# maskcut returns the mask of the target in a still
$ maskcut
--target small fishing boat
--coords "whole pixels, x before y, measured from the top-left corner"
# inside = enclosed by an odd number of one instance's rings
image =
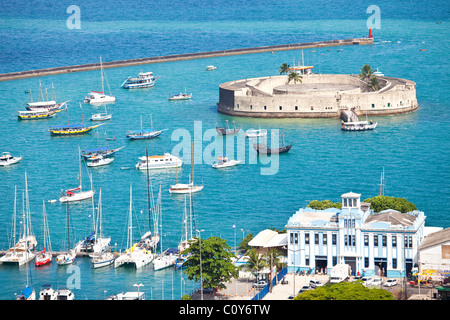
[[[51,284],[43,284],[39,293],[39,300],[57,300],[57,292],[52,288]]]
[[[259,129],[250,129],[245,132],[245,136],[248,138],[254,138],[263,137],[267,135],[267,130],[265,129],[261,129],[261,128]]]
[[[55,116],[58,113],[64,109],[51,109],[43,108],[40,110],[34,110],[18,111],[18,116],[19,120],[37,120],[51,118]]]
[[[359,131],[372,130],[376,128],[377,124],[371,120],[369,121],[362,121],[346,122],[342,121],[341,129],[345,131]]]
[[[234,119],[233,122],[233,128],[229,128],[228,121],[227,119],[226,121],[226,126],[224,126],[220,127],[216,125],[216,130],[219,134],[220,135],[230,135],[238,133],[240,129],[240,127],[236,128]]]
[[[112,114],[108,114],[107,112],[106,105],[105,106],[105,113],[97,113],[92,115],[90,119],[92,121],[103,121],[110,120],[112,118]]]
[[[157,131],[153,129],[153,125],[152,118],[151,119],[151,128],[145,129],[143,128],[142,123],[142,116],[141,118],[141,129],[139,130],[131,130],[127,131],[126,136],[128,138],[131,140],[137,140],[150,139],[155,138],[161,135],[161,133],[165,131],[169,129],[157,130]]]
[[[109,164],[113,161],[114,161],[114,158],[106,158],[100,155],[99,156],[95,156],[91,157],[87,163],[85,164],[89,167],[94,167],[101,166]]]
[[[281,136],[282,140],[281,147],[275,148],[269,148],[267,144],[255,144],[253,145],[255,149],[258,153],[259,154],[267,155],[284,153],[288,152],[291,148],[293,144],[285,145],[284,139],[284,135],[282,132]]]
[[[136,169],[142,170],[151,169],[160,169],[177,168],[182,166],[183,162],[181,159],[169,153],[164,153],[166,154],[162,155],[147,156],[139,157],[139,162],[135,165]]]
[[[170,101],[184,100],[188,100],[192,98],[192,93],[190,94],[179,92],[181,93],[171,95],[168,99]]]
[[[206,67],[207,72],[208,71],[212,71],[217,69],[217,66],[211,65],[210,65]]]
[[[152,72],[140,72],[137,77],[129,77],[123,82],[122,87],[126,89],[146,88],[154,86],[156,81],[158,78],[154,77]]]
[[[85,103],[93,104],[106,103],[114,102],[115,101],[115,97],[111,95],[111,92],[105,75],[104,74],[101,56],[100,58],[101,82],[102,84],[102,91],[92,91],[85,97],[84,102]],[[110,95],[108,95],[104,94],[104,80],[106,80],[109,92]]]
[[[21,156],[17,157],[12,156],[9,152],[2,152],[1,156],[0,157],[0,166],[8,166],[12,164],[18,163],[19,161],[23,160]]]
[[[241,160],[231,160],[226,157],[227,156],[217,157],[217,161],[212,164],[212,167],[217,169],[220,168],[230,167],[238,165],[240,162],[241,164]]]

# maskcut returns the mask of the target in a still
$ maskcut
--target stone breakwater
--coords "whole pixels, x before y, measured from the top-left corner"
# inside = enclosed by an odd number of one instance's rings
[[[391,77],[379,76],[380,89],[376,91],[369,89],[366,83],[360,80],[357,75],[335,74],[312,74],[303,76],[302,83],[288,82],[288,75],[273,76],[232,81],[224,83],[219,86],[219,94],[218,111],[225,114],[236,116],[262,118],[340,118],[343,110],[353,110],[358,116],[371,115],[390,115],[406,113],[414,111],[418,108],[416,96],[416,83],[409,80]]]
[[[258,47],[226,50],[181,54],[134,59],[107,62],[103,62],[103,68],[109,68],[122,67],[136,65],[158,63],[174,61],[207,58],[232,55],[249,54],[254,53],[274,51],[294,50],[299,49],[334,46],[351,45],[373,44],[373,38],[355,38],[349,39],[334,40],[314,42],[291,44]],[[0,74],[0,81],[12,80],[17,79],[74,72],[86,71],[100,69],[100,63],[89,64],[59,67],[26,71]]]

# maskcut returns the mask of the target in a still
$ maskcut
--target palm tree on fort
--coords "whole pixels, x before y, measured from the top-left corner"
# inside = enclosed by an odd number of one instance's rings
[[[284,63],[280,66],[279,71],[279,73],[282,74],[287,74],[288,70],[289,72],[290,67],[291,66],[286,63]]]
[[[290,72],[288,76],[288,82],[289,84],[292,79],[294,82],[295,85],[298,82],[302,83],[302,76],[299,74],[295,72]]]
[[[369,81],[373,74],[373,70],[370,65],[367,65],[367,64],[363,66],[360,71],[362,72],[359,75],[359,77],[360,79]]]

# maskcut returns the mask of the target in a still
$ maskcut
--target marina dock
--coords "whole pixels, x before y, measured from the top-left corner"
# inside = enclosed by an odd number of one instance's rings
[[[103,68],[112,68],[129,66],[147,64],[186,60],[245,54],[293,50],[301,49],[314,48],[349,45],[356,45],[373,44],[373,38],[353,38],[349,39],[333,40],[313,42],[256,47],[214,51],[160,56],[135,59],[123,60],[107,62],[103,62]],[[10,73],[0,74],[0,81],[3,81],[42,76],[94,70],[100,69],[100,63],[93,63],[91,64],[77,65],[42,69]]]

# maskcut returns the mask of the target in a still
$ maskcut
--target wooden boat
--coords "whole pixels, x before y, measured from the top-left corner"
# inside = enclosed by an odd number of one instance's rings
[[[25,108],[29,111],[49,111],[61,109],[68,101],[63,102],[61,103],[57,103],[56,101],[53,84],[52,83],[53,100],[49,100],[48,97],[47,90],[46,93],[46,100],[44,100],[41,84],[40,82],[39,86],[40,90],[40,100],[37,102],[33,102],[32,93],[31,89],[30,91],[29,89],[30,95],[30,102],[26,104]]]
[[[228,121],[227,119],[226,121],[226,126],[220,127],[219,128],[216,124],[216,130],[219,134],[220,135],[231,135],[239,132],[240,128],[241,127],[236,128],[234,119],[233,122],[233,129],[229,128]]]
[[[283,133],[281,134],[282,142],[281,147],[277,148],[269,148],[267,144],[254,144],[254,147],[258,154],[268,155],[273,154],[277,154],[289,152],[293,144],[285,145],[284,139],[284,135]]]
[[[143,128],[142,123],[142,116],[141,119],[141,129],[139,130],[131,130],[127,131],[126,136],[128,138],[131,140],[139,140],[156,138],[162,134],[162,132],[168,130],[168,129],[159,130],[157,131],[153,129],[153,125],[152,118],[151,119],[151,128],[145,129]]]
[[[83,119],[81,124],[70,124],[69,121],[68,113],[68,109],[66,106],[67,120],[67,125],[50,126],[49,131],[52,136],[53,135],[64,135],[62,136],[71,135],[76,135],[83,134],[87,133],[100,126],[104,124],[100,124],[92,126],[86,126],[85,127]],[[82,120],[83,118],[83,113],[82,115]]]
[[[40,110],[34,110],[18,111],[18,119],[21,120],[35,120],[46,119],[54,117],[57,113],[61,112],[64,109],[44,109]]]

